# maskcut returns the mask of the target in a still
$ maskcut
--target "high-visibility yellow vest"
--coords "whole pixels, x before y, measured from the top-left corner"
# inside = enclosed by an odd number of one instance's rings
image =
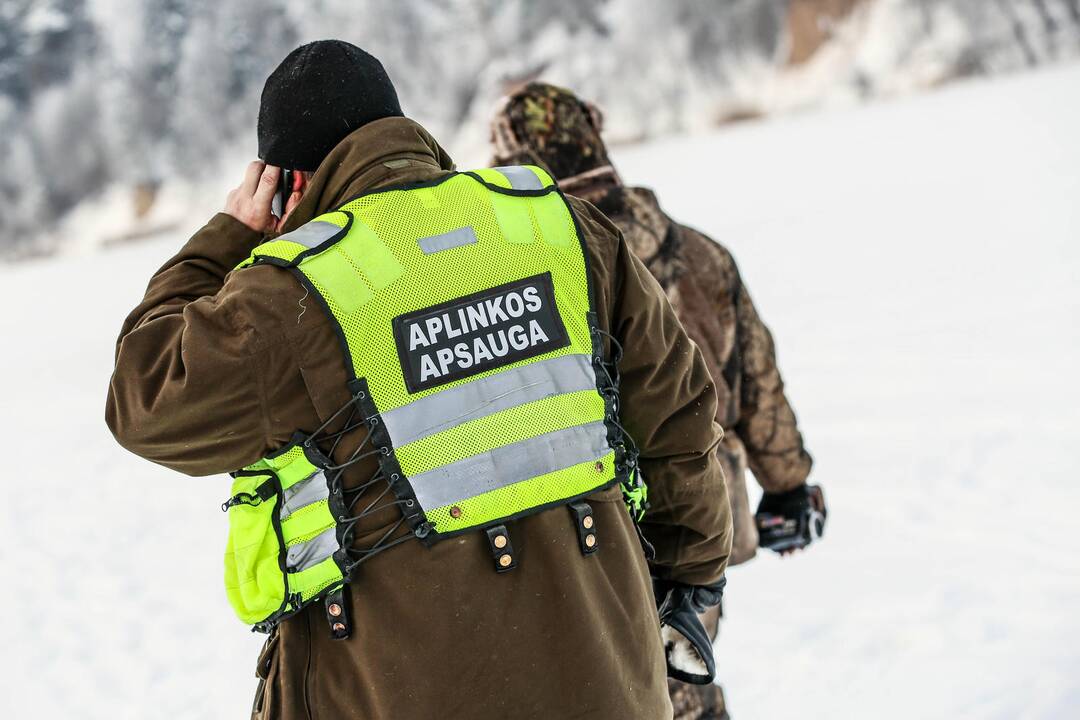
[[[258,246],[240,268],[266,263],[293,273],[332,319],[341,341],[354,408],[367,424],[380,467],[415,538],[427,544],[571,502],[620,480],[626,485],[635,462],[617,422],[617,387],[605,358],[595,315],[585,250],[574,214],[552,179],[539,167],[521,166],[449,174],[436,181],[368,192],[288,234]],[[226,558],[226,584],[229,597],[241,620],[265,628],[345,583],[356,560],[340,478],[341,470],[321,453],[317,440],[300,433],[293,444],[235,474],[233,497],[228,503],[231,531]]]

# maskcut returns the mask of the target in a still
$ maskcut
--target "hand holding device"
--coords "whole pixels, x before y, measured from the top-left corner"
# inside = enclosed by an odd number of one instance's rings
[[[823,493],[820,486],[809,486],[805,484],[784,493],[765,493],[754,517],[758,529],[760,546],[784,554],[803,548],[822,537],[827,514]]]
[[[224,211],[255,231],[265,233],[274,231],[278,225],[278,220],[271,212],[272,203],[279,186],[279,181],[282,174],[280,169],[274,166],[269,166],[260,161],[254,161],[248,165],[243,181],[228,194]]]

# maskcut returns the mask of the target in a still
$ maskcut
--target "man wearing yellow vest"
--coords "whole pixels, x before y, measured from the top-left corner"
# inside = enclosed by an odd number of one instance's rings
[[[219,213],[160,270],[122,328],[106,417],[120,444],[146,458],[191,475],[233,474],[222,499],[230,534],[225,552],[225,594],[240,620],[267,634],[253,712],[257,718],[671,718],[665,675],[707,683],[713,673],[712,657],[695,613],[719,601],[732,533],[723,477],[716,459],[715,389],[700,353],[679,324],[661,290],[607,219],[586,202],[565,197],[544,170],[526,165],[456,173],[448,156],[422,127],[403,116],[392,84],[377,59],[342,41],[319,41],[293,51],[266,81],[259,118],[259,157]]]

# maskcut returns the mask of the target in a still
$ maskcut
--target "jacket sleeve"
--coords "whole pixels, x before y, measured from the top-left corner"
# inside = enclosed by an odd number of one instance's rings
[[[611,332],[625,349],[620,367],[620,420],[638,446],[643,477],[648,486],[650,507],[641,523],[642,532],[657,550],[651,570],[656,577],[692,584],[710,584],[722,577],[730,551],[733,532],[725,480],[715,451],[723,433],[714,421],[717,401],[713,382],[701,353],[687,335],[658,283],[629,249],[616,227],[591,206],[583,203],[592,231],[614,236],[610,279]]]
[[[235,305],[222,291],[227,273],[261,240],[261,235],[224,213],[216,216],[152,277],[143,300],[126,319],[117,343],[114,372],[110,382],[105,419],[120,445],[145,458],[190,475],[206,475],[239,468],[260,457],[266,444],[261,390],[256,372],[261,359],[252,332],[239,317]]]
[[[812,459],[805,449],[794,412],[784,393],[784,384],[777,365],[773,340],[770,332],[761,320],[745,287],[741,285],[737,308],[737,333],[741,368],[740,379],[740,411],[736,429],[747,450],[749,466],[763,489],[768,492],[784,492],[805,483],[811,469]]]

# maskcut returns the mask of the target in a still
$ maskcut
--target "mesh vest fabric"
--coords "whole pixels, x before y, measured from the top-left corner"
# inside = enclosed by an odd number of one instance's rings
[[[231,498],[224,505],[229,514],[229,535],[225,556],[225,580],[226,594],[238,617],[246,623],[260,626],[291,614],[326,591],[344,583],[344,558],[330,504],[330,484],[322,467],[329,463],[314,447],[305,448],[299,437],[293,444],[235,473]]]
[[[374,191],[356,198],[296,230],[257,247],[240,268],[265,263],[290,270],[322,305],[338,330],[352,398],[362,412],[380,454],[380,466],[416,536],[427,543],[561,505],[626,478],[620,432],[614,422],[615,392],[600,370],[604,360],[596,328],[586,256],[574,214],[550,177],[537,167],[513,167],[450,174],[432,183]]]

